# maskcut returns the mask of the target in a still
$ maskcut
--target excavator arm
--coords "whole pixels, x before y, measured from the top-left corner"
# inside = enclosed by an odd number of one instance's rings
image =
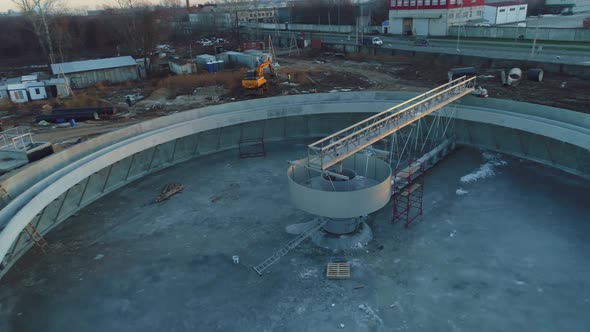
[[[263,76],[264,68],[269,67],[269,68],[271,71],[271,73],[274,73],[274,69],[272,65],[272,59],[269,57],[266,61],[260,64],[257,68],[257,77],[261,77]]]

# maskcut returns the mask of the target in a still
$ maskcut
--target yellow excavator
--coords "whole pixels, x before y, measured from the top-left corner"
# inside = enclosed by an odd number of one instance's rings
[[[244,77],[242,81],[242,86],[246,91],[253,92],[258,92],[260,95],[264,91],[268,89],[268,82],[264,75],[264,68],[269,67],[271,75],[275,75],[274,69],[272,65],[272,58],[268,56],[268,59],[260,64],[259,64],[257,68],[246,72]]]

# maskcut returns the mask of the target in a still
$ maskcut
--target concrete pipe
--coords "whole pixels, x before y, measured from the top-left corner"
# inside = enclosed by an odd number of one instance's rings
[[[455,79],[465,76],[469,76],[469,77],[478,75],[477,74],[477,70],[473,67],[465,67],[461,68],[454,68],[449,70],[448,72],[448,76],[449,82]]]
[[[517,86],[520,81],[522,77],[522,72],[520,68],[514,68],[509,71],[507,79],[507,85],[512,86]]]
[[[529,69],[527,73],[527,76],[529,80],[537,82],[542,82],[544,76],[544,72],[543,69]]]

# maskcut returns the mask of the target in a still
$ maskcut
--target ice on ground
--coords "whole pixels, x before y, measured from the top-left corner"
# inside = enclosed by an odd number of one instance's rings
[[[456,190],[456,194],[460,196],[465,195],[469,192],[468,191],[461,188],[460,188]]]
[[[299,277],[305,279],[318,275],[318,269],[316,268],[308,268],[303,271],[299,273]]]
[[[484,152],[482,155],[487,162],[481,165],[478,169],[471,173],[461,177],[460,181],[464,183],[468,183],[491,177],[495,175],[495,168],[499,166],[503,166],[507,165],[507,162],[501,159],[499,154],[495,154],[487,152]]]
[[[468,183],[476,181],[482,179],[486,178],[491,177],[495,174],[493,165],[489,163],[485,163],[480,166],[477,170],[460,178],[460,181],[464,183]]]
[[[301,223],[293,224],[286,226],[286,232],[290,234],[297,235],[298,235],[304,232],[314,225],[317,221],[318,220],[313,220],[305,223]]]
[[[502,166],[507,165],[507,162],[506,161],[501,159],[502,156],[499,154],[497,154],[489,152],[483,152],[482,155],[484,159],[490,163],[495,166]]]
[[[354,249],[362,249],[364,246],[364,244],[360,242],[356,242],[358,243],[353,244],[351,248]]]
[[[375,312],[371,307],[367,305],[361,304],[358,308],[366,314],[367,318],[378,322],[382,324],[383,322],[382,320]]]

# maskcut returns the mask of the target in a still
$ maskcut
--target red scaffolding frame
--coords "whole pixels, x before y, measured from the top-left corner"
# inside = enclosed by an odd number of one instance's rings
[[[423,215],[423,199],[424,181],[425,167],[424,163],[416,160],[410,160],[408,167],[400,170],[396,168],[394,180],[394,185],[395,193],[393,199],[393,214],[392,223],[399,221],[404,222],[404,227],[407,228],[415,220]]]

